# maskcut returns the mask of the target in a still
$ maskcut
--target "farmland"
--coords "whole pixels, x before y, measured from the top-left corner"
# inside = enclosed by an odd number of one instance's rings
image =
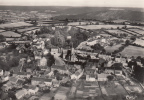
[[[130,30],[138,33],[142,35],[144,35],[144,30],[138,29],[128,29]]]
[[[77,27],[85,29],[109,29],[114,28],[112,29],[117,29],[117,27],[121,28],[125,26],[123,25],[89,25],[85,26],[77,26]],[[130,28],[134,27],[136,26],[132,26],[128,25],[126,26]]]
[[[24,32],[36,29],[39,27],[29,27],[31,28],[19,29],[16,31],[20,32]]]
[[[4,32],[6,30],[0,30],[0,32]]]
[[[108,32],[114,34],[114,35],[118,35],[119,36],[121,34],[125,34],[129,36],[133,36],[132,35],[127,33],[127,32],[116,29],[114,30],[107,30]]]
[[[110,53],[114,52],[114,51],[119,49],[120,46],[121,48],[122,44],[116,44],[118,45],[110,46],[105,47],[105,50]]]
[[[4,31],[6,32],[1,32],[0,35],[2,35],[6,37],[20,37],[21,35],[11,31]]]
[[[2,24],[1,23],[0,28],[9,28],[18,27],[27,26],[31,26],[33,25],[28,23],[22,22],[15,22],[17,23],[12,23]]]
[[[123,31],[135,36],[139,36],[141,35],[137,33],[129,30],[127,29],[120,29]]]
[[[131,56],[129,57],[133,56],[137,57],[138,56],[144,56],[144,48],[133,46],[129,46],[127,47],[120,53],[124,56]]]

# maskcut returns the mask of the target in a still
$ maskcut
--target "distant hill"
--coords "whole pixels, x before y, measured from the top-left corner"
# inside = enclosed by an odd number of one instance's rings
[[[67,18],[70,19],[89,19],[104,20],[114,20],[121,19],[133,21],[144,21],[144,14],[143,9],[139,8],[118,8],[102,7],[80,7],[82,8],[78,7],[74,7],[76,8],[72,8],[66,9],[62,11],[61,10],[61,15],[59,16],[54,17],[54,19],[57,19],[62,20]]]
[[[46,12],[49,13],[47,14],[52,13],[59,15],[53,18],[56,19],[62,20],[67,18],[70,19],[89,19],[104,20],[108,20],[113,19],[111,20],[121,19],[133,21],[144,21],[144,9],[140,8],[134,8],[118,7],[78,7],[62,6],[0,6],[0,10],[6,10],[21,11],[19,12],[24,11],[26,12],[33,11],[43,12],[48,11],[54,11],[52,12]]]

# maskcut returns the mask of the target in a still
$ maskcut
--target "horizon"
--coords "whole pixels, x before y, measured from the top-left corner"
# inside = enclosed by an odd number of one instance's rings
[[[144,1],[142,0],[100,0],[102,1],[94,0],[78,0],[80,1],[72,0],[50,0],[52,1],[48,0],[26,0],[22,1],[16,0],[1,0],[0,2],[0,6],[56,6],[63,7],[61,6],[66,7],[111,7],[126,8],[144,8],[143,3],[144,5]]]

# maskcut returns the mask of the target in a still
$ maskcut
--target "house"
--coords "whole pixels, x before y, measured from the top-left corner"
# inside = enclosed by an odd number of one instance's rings
[[[4,82],[9,80],[9,76],[5,76],[3,77],[2,78],[3,83]]]
[[[73,86],[70,91],[69,95],[72,96],[74,96],[76,91],[76,88],[77,87]]]
[[[92,74],[90,75],[86,75],[86,81],[96,81],[96,75]]]
[[[67,94],[69,90],[69,88],[64,87],[60,87],[58,91],[56,93],[54,97],[54,100],[67,100]]]
[[[60,86],[60,82],[58,80],[54,79],[52,80],[53,86],[54,87],[59,87]]]
[[[28,99],[31,100],[39,100],[39,97],[35,96],[32,96]]]
[[[52,100],[52,97],[48,94],[50,93],[46,93],[40,97],[39,100]]]
[[[5,71],[4,74],[4,76],[9,76],[10,75],[10,71]]]
[[[13,75],[14,76],[21,78],[30,78],[30,76],[31,76],[29,72],[28,73],[26,72],[14,72]]]
[[[71,75],[71,79],[76,79],[77,80],[82,76],[84,71],[79,72],[81,71],[76,71],[75,74],[73,74]]]
[[[97,81],[84,81],[84,87],[87,88],[95,88],[99,87],[99,86]]]
[[[0,69],[0,76],[3,76],[4,73],[2,69]]]
[[[54,47],[52,48],[51,49],[51,53],[53,54],[54,53],[58,53],[59,49],[55,47],[54,49]]]
[[[15,95],[17,99],[21,99],[23,97],[27,94],[27,90],[26,89],[22,89],[22,90],[17,91]]]
[[[36,94],[38,92],[39,88],[36,86],[29,86],[27,90],[28,92],[28,94]]]
[[[45,78],[44,80],[44,78],[33,77],[31,81],[31,84],[35,86],[40,84],[44,83]]]
[[[85,71],[86,75],[91,75],[92,73],[92,76],[95,72],[95,70],[90,68],[86,68]]]
[[[9,82],[8,82],[2,86],[1,89],[6,92],[7,91],[13,88],[13,85]]]
[[[51,69],[52,71],[56,70],[59,71],[60,74],[68,74],[68,71],[64,65],[61,66],[57,65],[52,65]]]
[[[9,82],[14,83],[12,84],[16,84],[19,78],[17,77],[13,77],[15,76],[9,78]]]
[[[107,78],[108,74],[100,73],[102,74],[98,74],[98,81],[107,81]]]
[[[54,97],[54,100],[67,100],[67,95],[63,93],[56,93]]]
[[[52,84],[52,79],[45,79],[44,82],[46,86],[51,86]]]
[[[22,86],[24,82],[24,80],[19,79],[16,84],[20,87],[22,87]]]

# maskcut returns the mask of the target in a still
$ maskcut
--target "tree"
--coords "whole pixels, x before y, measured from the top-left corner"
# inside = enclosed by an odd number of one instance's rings
[[[130,43],[129,39],[128,41],[127,39],[125,42],[125,45],[129,45]]]
[[[6,40],[6,38],[2,35],[0,35],[0,42],[5,42]]]
[[[108,81],[111,81],[115,78],[111,75],[107,76]]]
[[[100,50],[100,51],[104,49],[104,47],[102,46],[98,43],[90,47],[95,50]]]

